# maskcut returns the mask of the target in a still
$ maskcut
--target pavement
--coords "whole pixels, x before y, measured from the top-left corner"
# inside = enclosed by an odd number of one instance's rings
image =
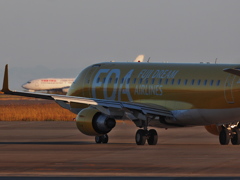
[[[240,179],[240,162],[238,158],[240,150],[240,146],[228,145],[225,146],[219,145],[218,137],[210,134],[202,127],[163,129],[156,129],[159,137],[158,144],[155,146],[146,145],[138,147],[135,143],[135,133],[137,129],[133,123],[128,121],[122,121],[118,122],[116,127],[109,133],[109,144],[95,144],[94,137],[83,135],[76,127],[75,122],[58,122],[54,121],[40,122],[6,122],[2,121],[0,124],[0,179],[80,179],[113,179],[215,179]]]

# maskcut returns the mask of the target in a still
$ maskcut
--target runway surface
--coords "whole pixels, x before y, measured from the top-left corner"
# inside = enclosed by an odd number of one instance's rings
[[[185,128],[177,129],[158,129],[159,140],[157,146],[148,146],[150,145],[138,146],[135,143],[135,133],[137,129],[131,122],[123,123],[118,121],[117,125],[109,135],[109,144],[95,144],[94,137],[85,136],[78,131],[74,122],[50,122],[0,122],[0,178],[5,179],[21,179],[25,177],[40,179],[47,176],[50,180],[54,177],[61,177],[61,179],[74,179],[77,177],[85,177],[85,179],[107,179],[117,179],[121,178],[136,179],[147,179],[150,177],[160,177],[164,179],[183,179],[196,177],[199,179],[238,179],[240,176],[240,160],[239,162],[240,146],[231,145],[225,146],[218,145],[218,137],[210,134],[202,127]]]

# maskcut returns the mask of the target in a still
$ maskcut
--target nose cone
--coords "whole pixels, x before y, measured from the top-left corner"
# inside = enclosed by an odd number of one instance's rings
[[[29,81],[28,83],[24,83],[22,86],[22,88],[27,89],[29,89],[30,83],[29,85]]]
[[[26,85],[28,84],[26,83],[22,85],[22,88],[27,89]]]

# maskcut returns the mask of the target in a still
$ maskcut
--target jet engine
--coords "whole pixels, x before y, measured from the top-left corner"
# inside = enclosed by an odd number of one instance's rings
[[[83,134],[95,136],[106,134],[108,133],[115,127],[116,123],[115,119],[108,116],[100,112],[96,109],[92,108],[85,108],[79,112],[76,118],[76,123],[78,128]]]
[[[213,125],[207,125],[209,126],[205,126],[205,129],[210,133],[214,135],[219,135],[219,134],[222,129],[222,127],[221,126]]]

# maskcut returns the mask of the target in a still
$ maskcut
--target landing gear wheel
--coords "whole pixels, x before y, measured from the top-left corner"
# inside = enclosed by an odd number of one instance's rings
[[[146,131],[142,129],[139,129],[136,133],[135,138],[137,146],[138,145],[144,145],[146,141],[147,137],[146,136]]]
[[[239,128],[233,128],[232,130],[232,134],[231,143],[234,145],[239,145],[240,143],[240,133]]]
[[[221,130],[219,136],[219,140],[221,145],[228,145],[230,140],[229,130],[224,128],[224,129]]]
[[[107,134],[105,134],[101,136],[95,136],[95,142],[98,143],[96,144],[105,143],[103,144],[108,143],[108,139],[109,139]]]
[[[158,140],[158,136],[156,130],[154,129],[150,129],[148,132],[149,138],[147,140],[149,145],[156,145]]]
[[[102,136],[95,136],[95,141],[98,145],[99,144],[102,142]]]
[[[108,144],[108,136],[109,135],[105,134],[102,136],[102,143],[106,144],[107,142]]]

